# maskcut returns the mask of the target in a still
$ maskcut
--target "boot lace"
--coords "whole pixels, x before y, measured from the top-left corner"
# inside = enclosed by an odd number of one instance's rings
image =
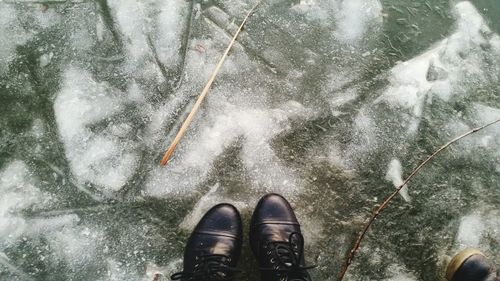
[[[294,232],[290,234],[288,241],[272,241],[263,247],[268,250],[266,254],[270,257],[271,268],[261,268],[261,270],[275,272],[280,281],[310,281],[306,270],[316,267],[316,265],[309,266],[301,265],[301,261],[303,258],[304,239],[301,233]]]
[[[224,255],[211,254],[209,255],[203,255],[196,258],[196,262],[194,266],[194,270],[191,272],[186,272],[184,271],[176,273],[171,276],[171,280],[201,281],[227,281],[231,280],[233,276],[236,272],[240,272],[241,271],[233,267],[229,266],[230,258]]]

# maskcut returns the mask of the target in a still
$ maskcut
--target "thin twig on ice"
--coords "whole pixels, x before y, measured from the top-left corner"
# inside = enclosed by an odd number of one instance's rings
[[[209,80],[205,86],[193,107],[168,149],[164,155],[160,163],[162,166],[166,165],[173,153],[179,142],[184,135],[193,119],[199,108],[202,102],[206,96],[220,69],[228,54],[235,42],[243,27],[251,15],[255,10],[262,0],[259,0],[252,8],[247,14],[237,30],[216,67]]]
[[[367,232],[375,220],[386,207],[392,200],[409,181],[431,160],[438,154],[454,143],[465,137],[475,133],[488,127],[496,123],[500,122],[500,118],[496,120],[467,132],[453,139],[442,146],[424,160],[421,164],[417,166],[403,182],[390,196],[386,198],[383,202],[375,211],[365,225],[349,253],[347,259],[341,272],[339,276],[339,281],[342,281],[348,269],[352,262],[354,257],[358,250],[363,239],[367,233]]]

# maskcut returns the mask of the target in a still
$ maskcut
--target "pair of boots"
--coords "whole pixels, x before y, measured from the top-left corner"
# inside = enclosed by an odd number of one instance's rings
[[[313,267],[305,265],[303,252],[304,240],[296,217],[289,203],[281,196],[277,194],[268,194],[259,201],[252,216],[249,236],[251,248],[259,263],[262,281],[312,281],[307,271]],[[218,204],[208,211],[196,226],[187,243],[184,255],[184,266],[183,271],[172,275],[171,280],[190,281],[230,281],[239,270],[235,268],[241,252],[243,236],[242,224],[239,212],[235,207],[229,204]],[[447,268],[446,281],[500,281],[500,277],[494,267],[480,251],[468,248],[462,251],[453,257]]]
[[[305,265],[303,252],[304,241],[298,221],[290,205],[285,198],[277,194],[267,194],[259,201],[255,209],[251,220],[249,237],[251,248],[259,263],[261,274],[261,279],[265,281],[311,281],[307,270],[313,267]],[[184,264],[183,271],[172,275],[171,280],[190,281],[214,281],[233,280],[234,275],[240,271],[235,268],[241,252],[243,237],[242,224],[239,212],[235,207],[229,204],[218,204],[208,211],[196,226],[187,243],[184,254]]]

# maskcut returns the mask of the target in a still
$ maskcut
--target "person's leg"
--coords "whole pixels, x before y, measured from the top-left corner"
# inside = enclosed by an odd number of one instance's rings
[[[449,281],[500,281],[500,277],[491,263],[478,249],[468,248],[463,250],[454,256],[448,265],[446,273],[446,279]]]
[[[239,212],[235,207],[229,204],[219,204],[210,209],[203,217],[193,231],[185,247],[184,256],[183,271],[172,275],[170,279],[183,281],[200,280],[233,280],[233,276],[238,270],[235,268],[241,252],[242,244],[242,224]]]
[[[311,279],[307,271],[312,266],[306,266],[303,253],[304,247],[304,242],[299,223],[289,203],[281,196],[277,194],[268,194],[261,199],[257,205],[252,217],[249,236],[251,248],[259,263],[261,271],[261,280],[266,281],[297,280],[310,281]]]

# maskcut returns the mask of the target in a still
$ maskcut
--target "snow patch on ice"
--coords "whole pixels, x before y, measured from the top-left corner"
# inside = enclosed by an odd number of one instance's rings
[[[112,0],[107,3],[114,13],[114,17],[123,36],[125,46],[127,47],[127,51],[131,59],[137,62],[144,58],[144,56],[148,55],[150,50],[147,44],[145,20],[146,22],[147,18],[143,12],[145,3],[133,0]]]
[[[164,64],[169,65],[176,64],[180,58],[179,53],[182,44],[181,40],[183,31],[182,27],[185,22],[185,18],[184,14],[188,9],[186,1],[174,0],[176,1],[157,1],[157,7],[153,8],[160,11],[156,19],[158,26],[157,37],[155,43],[156,49],[159,55],[159,58]]]
[[[292,6],[292,10],[293,10],[300,13],[306,14],[309,18],[314,20],[323,21],[327,20],[329,16],[328,9],[323,8],[329,3],[325,3],[324,1],[318,0],[299,0],[298,3]]]
[[[345,161],[346,165],[350,166],[354,159],[358,159],[358,156],[368,153],[371,150],[376,148],[378,144],[378,140],[376,136],[376,124],[373,118],[369,114],[366,109],[361,109],[355,117],[354,119],[354,123],[356,130],[354,133],[356,138],[356,142],[350,144],[345,154]]]
[[[414,86],[414,90],[405,95],[402,88],[391,88],[387,93],[387,97],[391,96],[396,99],[398,95],[402,98],[403,104],[399,103],[399,105],[409,108],[413,108],[413,114],[417,117],[421,115],[421,109],[423,101],[414,97],[416,94],[421,95],[426,95],[431,88],[438,97],[446,101],[454,94],[451,90],[453,84],[460,84],[460,79],[464,77],[481,79],[483,72],[487,69],[486,64],[482,59],[483,54],[482,49],[483,44],[487,44],[499,36],[492,33],[481,16],[470,2],[464,2],[457,3],[455,10],[458,16],[457,23],[457,31],[448,38],[440,42],[436,47],[416,58],[397,66],[393,70],[393,84],[403,87]]]
[[[357,91],[354,89],[350,89],[346,91],[341,93],[335,93],[335,96],[331,98],[329,102],[333,117],[334,116],[338,116],[342,113],[341,112],[337,110],[342,107],[344,105],[354,101],[358,96]]]
[[[117,191],[123,187],[135,170],[139,157],[134,150],[136,146],[131,140],[123,137],[127,132],[127,124],[119,121],[114,125],[112,116],[122,111],[127,100],[123,98],[125,95],[104,82],[95,81],[87,71],[74,67],[69,67],[64,73],[62,89],[58,94],[54,104],[56,119],[60,136],[65,146],[65,150],[72,172],[80,183],[89,182],[101,186],[110,191]],[[90,127],[97,122],[109,122],[105,129],[97,132]]]
[[[310,20],[329,25],[335,25],[333,32],[333,36],[342,43],[355,46],[359,44],[363,39],[367,37],[367,33],[370,29],[379,27],[382,23],[382,3],[378,0],[302,0],[292,6],[292,10],[306,15]],[[331,20],[333,17],[333,23]]]
[[[442,131],[446,136],[458,136],[476,127],[490,123],[500,118],[500,109],[482,104],[483,103],[474,102],[469,104],[469,109],[464,116],[458,117],[452,117],[443,128]],[[482,131],[475,137],[466,138],[455,144],[459,148],[456,153],[464,156],[472,153],[476,153],[477,149],[488,149],[491,156],[495,155],[500,157],[500,130],[498,129],[498,125],[492,125]]]
[[[0,74],[8,69],[8,65],[14,57],[16,47],[23,44],[30,39],[32,35],[24,30],[21,24],[17,18],[16,11],[13,7],[13,5],[5,4],[0,2]]]
[[[87,227],[77,226],[69,227],[67,225],[59,231],[50,233],[48,237],[52,248],[57,255],[62,258],[75,268],[87,265],[95,258],[98,248],[103,238],[103,234],[99,231]]]
[[[344,43],[353,44],[357,44],[365,37],[367,32],[371,26],[382,23],[382,6],[379,0],[342,0],[337,2],[338,14],[336,18],[337,26],[334,32],[336,38],[340,39]]]
[[[492,209],[481,209],[472,212],[466,215],[461,218],[459,228],[457,232],[453,251],[457,251],[467,247],[471,247],[478,248],[485,252],[491,251],[496,252],[497,251],[496,246],[500,241],[500,222],[498,210]]]
[[[39,65],[42,69],[43,68],[49,65],[54,55],[54,53],[53,52],[49,52],[40,56],[39,61]]]
[[[27,165],[23,162],[18,160],[14,160],[7,165],[0,173],[0,250],[5,247],[17,242],[21,238],[25,240],[31,237],[44,237],[55,251],[58,257],[65,261],[69,261],[73,265],[85,265],[89,259],[93,258],[97,235],[87,229],[79,228],[76,224],[80,221],[77,215],[66,215],[47,218],[25,218],[20,212],[49,206],[54,200],[50,195],[41,191],[36,185],[36,178],[29,170]]]
[[[15,57],[15,53],[16,47],[26,43],[28,41],[33,38],[39,28],[44,29],[60,23],[62,17],[53,9],[48,9],[44,11],[37,5],[32,6],[32,5],[21,6],[22,12],[16,9],[17,5],[12,3],[4,3],[0,0],[0,74],[8,69],[8,65]],[[25,28],[25,24],[23,22],[28,15],[31,21],[31,25],[29,28]]]
[[[457,241],[462,245],[466,245],[470,247],[478,247],[484,231],[484,223],[482,218],[477,214],[473,214],[466,216],[461,219],[460,225],[457,236]]]
[[[397,159],[392,159],[390,163],[389,164],[385,179],[392,182],[394,186],[394,187],[398,188],[402,183],[403,185],[402,172],[402,166],[399,160]],[[399,193],[407,203],[411,201],[411,199],[408,193],[408,185],[405,185],[400,191]]]
[[[188,6],[187,2],[180,0],[164,1],[150,0],[146,1],[124,0],[110,0],[108,3],[123,38],[123,43],[126,48],[128,59],[125,67],[129,72],[149,78],[153,77],[159,82],[165,80],[154,60],[155,54],[166,69],[168,69],[176,66],[180,60],[180,49],[182,45],[182,36],[185,31],[182,27],[186,25],[187,20]]]
[[[433,49],[409,61],[400,64],[394,67],[391,71],[392,76],[390,78],[391,86],[377,102],[381,100],[387,101],[392,106],[412,109],[412,114],[417,117],[421,116],[423,110],[423,106],[426,96],[432,85],[427,79],[427,75],[431,61],[437,60],[438,56],[437,50]]]
[[[161,167],[156,168],[153,175],[146,186],[146,192],[151,195],[162,196],[169,194],[184,194],[194,190],[198,184],[204,180],[210,170],[211,165],[225,150],[240,140],[242,144],[242,150],[240,156],[254,182],[253,188],[271,190],[287,194],[299,188],[300,184],[298,180],[290,169],[282,165],[271,147],[270,142],[276,135],[290,128],[290,119],[299,116],[305,116],[312,114],[298,102],[290,101],[281,107],[272,109],[246,108],[225,103],[219,104],[213,108],[218,108],[217,113],[208,116],[194,135],[184,138],[184,143],[180,144],[174,157],[169,164],[168,170]]]
[[[490,122],[492,122],[499,119],[500,117],[500,108],[497,108],[489,106],[479,103],[474,103],[473,108],[473,110],[475,114],[475,121],[479,124],[486,124]],[[500,131],[498,130],[494,130],[494,126],[490,132],[493,133],[500,133]]]
[[[0,173],[0,241],[8,245],[21,236],[26,230],[30,228],[30,223],[25,220],[23,216],[18,214],[21,210],[45,206],[49,204],[51,200],[50,196],[40,191],[36,185],[34,175],[28,169],[27,165],[23,162],[19,160],[14,160],[8,164]]]
[[[500,130],[498,124],[496,124],[484,130],[481,135],[482,137],[477,140],[477,145],[484,148],[493,150],[493,154],[500,158]],[[472,112],[473,114],[473,119],[477,126],[487,124],[496,120],[500,119],[500,109],[492,107],[479,103],[474,103]],[[496,165],[500,168],[500,163]]]
[[[436,44],[434,48],[408,61],[398,64],[391,70],[390,85],[382,95],[375,100],[374,104],[384,103],[395,109],[400,109],[410,117],[406,125],[408,135],[414,135],[417,131],[426,103],[431,103],[434,97],[448,102],[454,95],[470,95],[472,91],[464,87],[463,80],[480,84],[487,81],[489,60],[500,61],[488,52],[483,50],[486,45],[494,48],[498,35],[492,33],[481,16],[470,2],[465,2],[456,3],[455,10],[457,17],[456,32],[447,38]]]

